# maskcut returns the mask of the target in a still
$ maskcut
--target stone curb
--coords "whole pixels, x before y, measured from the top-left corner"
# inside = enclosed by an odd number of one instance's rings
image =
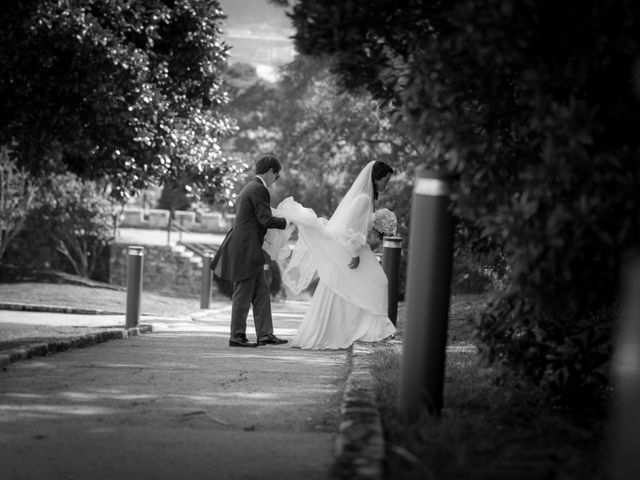
[[[119,312],[91,309],[86,309],[74,307],[54,306],[34,304],[27,304],[7,302],[0,302],[0,310],[31,311],[57,313],[82,314],[97,315],[125,315],[125,312]]]
[[[350,349],[351,368],[347,380],[340,411],[341,419],[335,444],[336,452],[336,458],[332,470],[332,479],[380,480],[384,478],[385,445],[382,424],[379,413],[376,397],[375,380],[371,371],[371,355],[374,351],[375,345],[357,342]]]
[[[137,327],[118,329],[113,329],[72,337],[63,338],[58,340],[53,340],[46,342],[33,343],[0,352],[0,368],[3,368],[12,363],[17,361],[31,358],[35,356],[44,356],[74,348],[82,348],[101,343],[115,339],[125,339],[129,337],[152,332],[152,325],[141,325]]]

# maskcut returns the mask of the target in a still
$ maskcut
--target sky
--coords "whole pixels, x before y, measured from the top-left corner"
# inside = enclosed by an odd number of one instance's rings
[[[290,38],[294,32],[289,19],[286,17],[284,8],[272,4],[267,0],[219,0],[220,5],[227,16],[223,26],[223,32],[226,43],[231,47],[229,61],[230,65],[237,62],[249,63],[255,66],[259,76],[269,81],[277,80],[277,66],[290,62],[295,54],[293,43]]]

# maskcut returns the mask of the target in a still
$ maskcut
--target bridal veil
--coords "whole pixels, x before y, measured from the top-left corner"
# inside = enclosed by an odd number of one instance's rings
[[[375,161],[367,164],[359,174],[329,220],[317,216],[313,210],[304,207],[291,197],[285,198],[274,211],[274,215],[286,218],[298,228],[298,239],[291,248],[288,243],[294,227],[290,226],[284,230],[268,229],[263,249],[280,264],[284,283],[296,293],[303,291],[317,275],[329,289],[346,300],[376,315],[387,315],[387,279],[377,260],[366,243],[367,237],[373,221],[373,185],[371,174]],[[348,266],[353,256],[360,256],[360,265],[352,270]]]

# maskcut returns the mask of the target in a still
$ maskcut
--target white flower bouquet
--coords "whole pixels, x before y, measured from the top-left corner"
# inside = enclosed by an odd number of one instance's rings
[[[386,208],[382,208],[374,212],[374,217],[373,228],[379,232],[385,235],[390,236],[395,235],[397,230],[397,219],[395,214]]]

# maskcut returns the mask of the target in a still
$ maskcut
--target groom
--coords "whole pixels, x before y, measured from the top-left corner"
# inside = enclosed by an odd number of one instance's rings
[[[227,235],[211,263],[211,268],[217,277],[233,282],[230,347],[256,347],[260,345],[288,343],[289,341],[276,337],[273,333],[269,286],[266,280],[264,271],[265,257],[262,247],[264,237],[268,228],[286,229],[287,219],[272,216],[271,212],[269,188],[280,176],[281,164],[274,155],[265,155],[257,160],[255,167],[256,177],[240,191],[236,205],[236,215],[232,229]],[[246,319],[252,304],[257,338],[257,343],[249,342],[246,336]]]

